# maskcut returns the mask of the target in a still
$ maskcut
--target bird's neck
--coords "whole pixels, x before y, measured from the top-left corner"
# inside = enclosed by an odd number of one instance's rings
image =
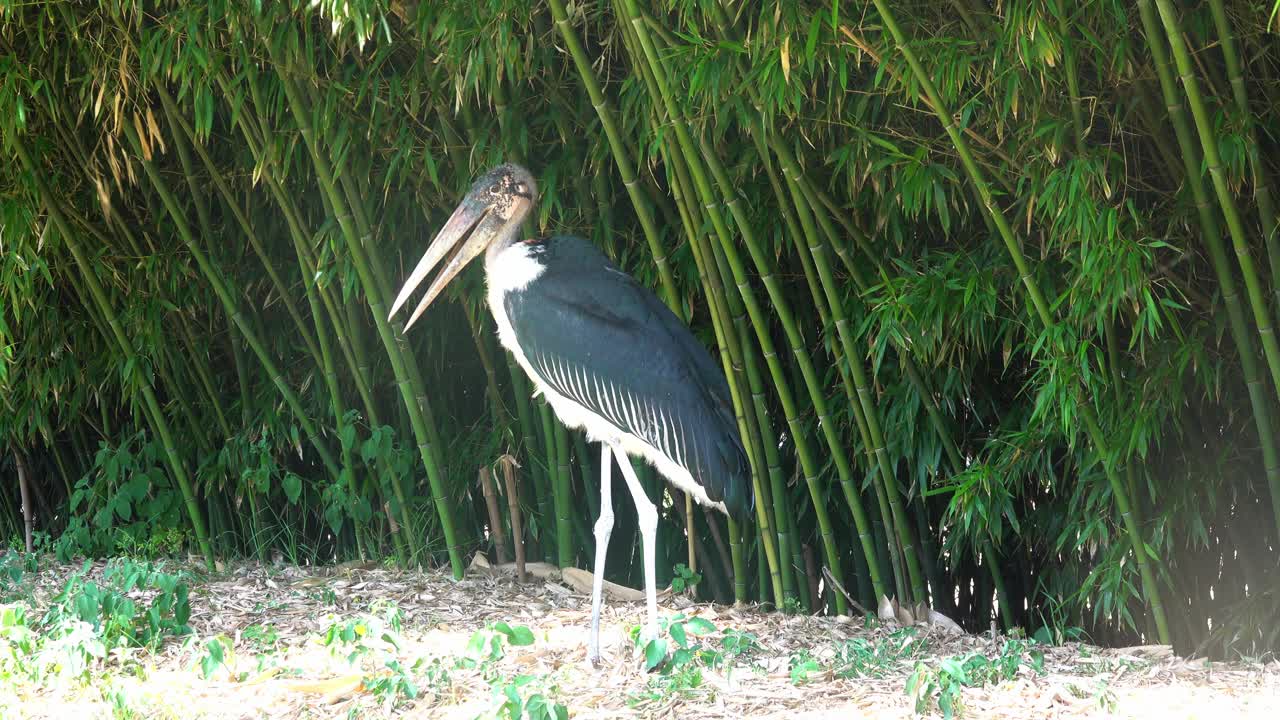
[[[486,270],[491,269],[503,253],[509,250],[520,241],[521,232],[523,227],[523,222],[512,223],[502,230],[498,236],[486,247],[485,259]]]
[[[546,269],[540,257],[536,257],[535,246],[521,241],[520,225],[516,224],[492,242],[486,250],[485,261],[486,278],[491,302],[504,296],[509,292],[520,290],[542,274]]]

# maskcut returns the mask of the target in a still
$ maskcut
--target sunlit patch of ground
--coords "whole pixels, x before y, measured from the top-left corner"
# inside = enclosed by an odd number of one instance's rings
[[[477,576],[456,583],[445,574],[394,571],[375,567],[303,568],[245,565],[192,585],[191,637],[169,641],[155,654],[132,649],[97,665],[87,681],[0,681],[0,718],[325,718],[336,717],[487,718],[510,697],[553,714],[557,703],[573,718],[778,718],[916,718],[916,699],[905,691],[912,673],[931,698],[925,714],[935,716],[949,676],[937,670],[966,659],[986,669],[1005,664],[1009,671],[984,683],[949,688],[961,717],[1036,718],[1117,717],[1150,718],[1280,718],[1280,663],[1225,665],[1182,660],[1151,649],[1105,650],[1078,644],[1047,648],[1009,647],[1007,638],[945,635],[936,629],[867,628],[861,620],[793,616],[666,600],[661,614],[703,618],[703,634],[688,633],[696,658],[666,672],[645,673],[626,633],[641,620],[640,604],[608,602],[604,619],[605,666],[596,670],[584,662],[589,599],[554,580],[517,585],[512,579]],[[24,579],[29,615],[37,619],[74,568],[54,567]],[[495,642],[475,632],[505,622],[512,633]],[[532,632],[532,644],[510,644],[524,626]],[[214,663],[211,645],[221,649]]]

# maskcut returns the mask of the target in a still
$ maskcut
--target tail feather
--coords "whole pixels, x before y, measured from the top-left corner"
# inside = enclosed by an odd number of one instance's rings
[[[750,464],[735,427],[729,432],[721,434],[714,446],[718,467],[718,483],[721,497],[729,516],[737,520],[741,520],[750,515],[754,508],[755,499],[752,484]]]

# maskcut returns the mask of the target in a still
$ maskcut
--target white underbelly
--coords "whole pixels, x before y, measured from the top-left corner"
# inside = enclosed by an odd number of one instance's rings
[[[724,503],[711,501],[702,487],[692,479],[691,474],[654,445],[618,427],[614,423],[544,383],[522,351],[514,330],[506,313],[500,288],[489,287],[487,300],[496,323],[500,343],[510,351],[535,387],[535,398],[539,393],[547,400],[558,418],[566,427],[583,430],[590,441],[606,443],[616,448],[620,447],[627,455],[644,458],[677,488],[689,494],[700,504],[726,512]]]

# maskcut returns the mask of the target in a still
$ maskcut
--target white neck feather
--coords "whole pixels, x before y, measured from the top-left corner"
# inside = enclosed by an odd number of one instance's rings
[[[530,245],[516,240],[515,242],[494,242],[486,252],[485,261],[486,281],[491,299],[496,293],[499,297],[509,292],[522,289],[544,272],[546,268],[532,256]]]

